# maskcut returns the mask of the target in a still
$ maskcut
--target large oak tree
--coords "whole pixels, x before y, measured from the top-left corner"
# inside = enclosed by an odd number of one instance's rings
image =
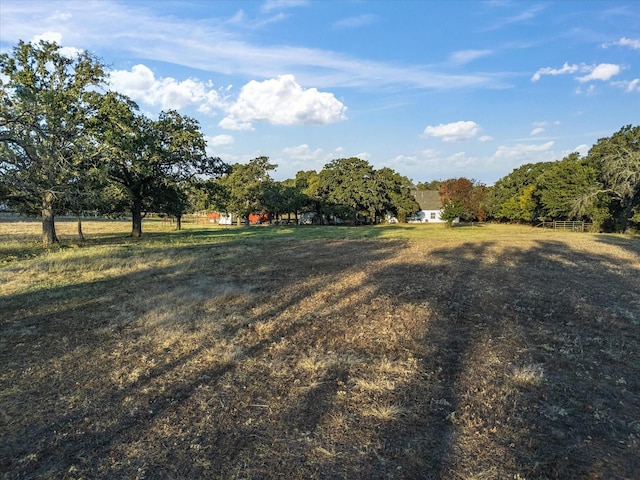
[[[95,115],[99,96],[97,90],[105,78],[103,65],[86,52],[71,56],[64,55],[57,44],[42,41],[38,44],[20,42],[11,52],[0,55],[0,71],[4,77],[0,77],[0,174],[2,178],[1,200],[25,213],[42,215],[42,239],[45,246],[58,242],[55,227],[55,207],[68,203],[71,196],[79,193],[77,180],[87,165],[86,159],[92,155],[94,146],[87,133],[87,122]]]
[[[197,121],[175,111],[161,112],[158,120],[154,121],[137,113],[137,105],[122,95],[111,93],[104,96],[96,126],[101,152],[100,159],[102,167],[111,181],[121,186],[128,195],[132,220],[132,237],[142,236],[142,220],[146,212],[153,210],[164,211],[168,210],[167,200],[176,199],[178,210],[183,211],[184,196],[179,194],[180,186],[198,176],[216,176],[223,171],[224,165],[218,157],[208,157],[205,150],[206,144]]]

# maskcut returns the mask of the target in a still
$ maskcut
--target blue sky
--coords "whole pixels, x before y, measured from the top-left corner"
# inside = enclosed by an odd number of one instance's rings
[[[88,50],[109,66],[111,87],[134,98],[143,112],[155,118],[162,109],[176,109],[199,120],[211,153],[231,164],[264,155],[279,166],[272,176],[279,180],[293,177],[298,170],[320,169],[334,158],[359,156],[378,168],[387,166],[417,182],[466,176],[490,185],[522,164],[559,159],[576,150],[585,155],[592,144],[629,124],[640,124],[640,9],[635,1],[353,1],[220,1],[2,0],[0,7],[0,49],[6,53],[19,41],[55,40],[69,51]]]

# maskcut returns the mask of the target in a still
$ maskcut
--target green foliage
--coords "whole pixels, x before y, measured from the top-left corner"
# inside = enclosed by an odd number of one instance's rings
[[[462,201],[457,199],[453,199],[451,200],[447,200],[444,204],[440,217],[447,222],[448,226],[451,226],[455,221],[468,216],[469,215],[469,211]]]
[[[373,220],[377,212],[382,211],[384,204],[384,191],[376,179],[374,169],[367,161],[353,157],[332,160],[320,173],[320,189],[325,192],[327,200],[332,204],[345,208],[351,224],[355,224],[359,213]]]
[[[277,165],[269,163],[268,157],[262,156],[251,160],[246,164],[237,163],[231,166],[228,174],[219,179],[221,197],[220,202],[222,211],[234,214],[239,217],[247,217],[251,213],[266,213],[268,209],[266,198],[267,191],[273,182],[268,172],[275,169]]]
[[[421,191],[428,190],[439,191],[440,188],[443,182],[439,180],[432,180],[434,181],[426,182],[421,182],[417,183],[415,189]]]
[[[590,150],[587,157],[587,162],[600,172],[600,177],[603,187],[603,191],[609,194],[618,201],[621,208],[619,212],[613,214],[620,224],[623,231],[633,222],[633,209],[640,204],[640,126],[627,125],[610,137],[600,139]]]
[[[303,193],[301,188],[297,187],[294,180],[290,180],[282,182],[275,182],[267,183],[265,193],[264,203],[268,212],[275,218],[279,218],[283,215],[289,215],[293,213],[296,218],[301,211],[306,207],[309,202],[307,196]]]
[[[359,217],[370,223],[377,223],[385,214],[389,213],[403,221],[411,214],[419,210],[419,206],[411,194],[412,182],[406,177],[400,175],[390,168],[374,169],[367,161],[354,157],[336,159],[325,166],[319,175],[306,174],[297,179],[305,184],[304,191],[316,206],[316,211],[319,215],[328,214],[341,218],[348,218],[351,224],[357,224]]]
[[[640,127],[627,125],[610,137],[599,139],[585,158],[580,158],[576,152],[559,161],[524,165],[498,181],[492,189],[491,202],[491,216],[501,220],[522,221],[566,219],[579,219],[590,220],[596,229],[602,231],[624,230],[635,224],[635,210],[640,204]]]
[[[513,170],[510,174],[497,181],[492,188],[490,201],[491,205],[489,215],[495,219],[519,222],[523,221],[529,222],[539,218],[539,206],[534,193],[537,187],[537,181],[540,175],[553,166],[553,162],[541,162],[534,164],[526,164]]]
[[[420,207],[411,192],[413,186],[411,181],[406,177],[401,175],[390,168],[386,167],[375,171],[375,177],[385,196],[383,209],[384,208],[394,216],[402,223],[405,223],[408,216],[420,210]]]
[[[588,216],[589,210],[579,205],[578,201],[584,194],[599,188],[596,169],[589,165],[587,161],[580,158],[577,153],[573,153],[560,161],[556,162],[536,179],[537,186],[537,194],[541,208],[540,218],[546,220],[571,220]]]

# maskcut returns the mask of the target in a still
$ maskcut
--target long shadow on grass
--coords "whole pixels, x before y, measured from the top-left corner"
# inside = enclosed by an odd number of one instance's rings
[[[540,241],[534,248],[497,249],[490,243],[472,243],[455,248],[430,251],[430,261],[393,266],[393,272],[382,272],[370,280],[379,285],[378,294],[392,294],[399,305],[427,303],[431,319],[425,333],[421,375],[427,382],[417,378],[394,396],[413,416],[389,424],[379,432],[386,463],[371,457],[368,475],[413,478],[571,478],[637,478],[640,473],[640,460],[637,455],[640,407],[639,373],[640,263],[637,257],[631,262],[605,253],[584,253],[559,242]],[[404,285],[420,282],[417,299],[403,294],[401,278],[406,279]]]
[[[541,242],[523,249],[484,241],[440,249],[425,242],[423,252],[402,241],[264,240],[170,248],[173,262],[114,278],[10,297],[0,328],[0,359],[5,367],[0,378],[0,470],[7,478],[85,476],[95,478],[501,478],[635,478],[640,471],[637,452],[640,410],[638,317],[640,309],[640,265],[637,257],[622,259],[612,253],[584,253],[559,242]],[[164,249],[160,245],[147,254],[160,255]]]
[[[286,337],[294,337],[309,324],[309,317],[297,320],[259,336],[247,326],[253,321],[265,321],[287,309],[296,309],[357,261],[377,262],[399,245],[389,242],[365,247],[351,246],[360,255],[335,261],[340,244],[322,243],[310,256],[306,246],[272,242],[265,251],[261,245],[225,245],[173,248],[174,263],[102,280],[7,297],[0,330],[4,370],[2,378],[0,472],[10,477],[55,477],[90,475],[95,478],[117,478],[139,476],[193,478],[201,475],[228,478],[238,471],[267,471],[259,465],[247,465],[247,459],[273,443],[268,425],[255,420],[249,410],[262,407],[261,399],[243,395],[242,389],[270,396],[273,389],[260,390],[258,373],[246,366],[269,354],[270,348]],[[309,429],[319,420],[308,417],[319,397],[314,395],[300,413]],[[271,296],[277,301],[258,316],[251,312]],[[206,334],[193,337],[198,343],[190,346],[180,339],[200,330]],[[304,449],[290,453],[294,463],[304,463]],[[333,388],[325,390],[325,411],[329,411]],[[196,319],[183,324],[182,317],[196,309]],[[284,268],[274,258],[289,256]],[[312,287],[292,289],[289,281]],[[162,253],[160,247],[146,255]],[[278,418],[279,428],[289,428]]]

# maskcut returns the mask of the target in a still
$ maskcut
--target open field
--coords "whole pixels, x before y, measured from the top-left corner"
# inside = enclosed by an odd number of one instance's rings
[[[374,227],[216,227],[189,225],[183,232],[172,232],[158,224],[145,223],[146,236],[139,240],[125,237],[131,226],[125,222],[85,222],[86,243],[74,241],[75,223],[57,223],[63,246],[47,250],[37,245],[40,225],[33,222],[4,222],[0,224],[0,471],[2,478],[134,479],[183,478],[267,478],[594,479],[636,479],[640,477],[640,245],[639,237],[588,234],[492,225],[447,229],[440,225],[401,225]]]

